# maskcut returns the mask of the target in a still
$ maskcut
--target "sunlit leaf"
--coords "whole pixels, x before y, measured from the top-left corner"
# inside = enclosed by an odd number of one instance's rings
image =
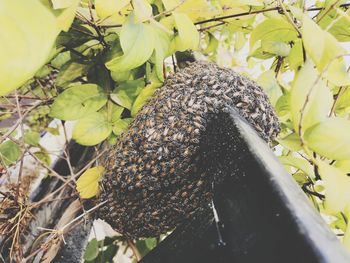
[[[135,22],[137,23],[142,22],[151,18],[152,14],[152,8],[150,4],[147,0],[132,0],[133,5],[134,9],[134,14]]]
[[[334,117],[335,118],[330,118],[317,124],[306,131],[304,137],[308,147],[321,155],[326,157],[330,159],[339,160],[343,160],[350,159],[350,138],[349,134],[350,128],[350,121],[346,119]]]
[[[95,8],[98,16],[102,19],[117,13],[124,7],[130,3],[130,0],[95,0]]]
[[[208,54],[216,51],[218,47],[219,43],[219,42],[213,34],[209,33],[206,35],[206,39],[207,47],[202,51],[206,54]]]
[[[319,162],[318,164],[319,172],[323,180],[325,189],[325,197],[326,195],[325,204],[325,208],[327,213],[334,214],[338,212],[344,211],[345,208],[350,205],[350,177],[348,176],[339,169],[324,162]]]
[[[278,139],[278,142],[283,146],[288,149],[292,151],[298,151],[302,149],[302,147],[301,142],[299,136],[295,133],[293,133],[281,139]]]
[[[88,169],[81,175],[77,181],[77,190],[82,198],[90,198],[94,196],[98,193],[99,187],[98,183],[105,169],[101,166],[97,166],[92,168]]]
[[[261,42],[261,47],[262,51],[268,53],[277,55],[283,57],[287,57],[290,52],[291,49],[289,45],[283,42],[265,40]]]
[[[255,6],[262,6],[264,5],[264,1],[262,0],[234,0],[236,1],[228,0],[219,0],[220,4],[223,6],[227,7],[244,6],[248,5]]]
[[[327,118],[329,112],[333,103],[333,98],[332,94],[319,75],[309,60],[297,74],[294,81],[291,92],[291,104],[290,104],[292,116],[293,124],[296,131],[299,131],[299,125],[301,125],[304,131],[313,125]],[[304,118],[300,124],[301,115]]]
[[[331,34],[323,30],[311,19],[306,15],[304,15],[303,20],[303,31],[302,29],[304,47],[306,51],[314,62],[320,72],[326,71],[325,76],[333,83],[340,86],[343,85],[350,85],[350,77],[346,70],[343,58],[339,56],[346,54],[346,51],[337,41]]]
[[[348,222],[346,229],[346,230],[343,241],[344,246],[350,251],[350,225]],[[348,204],[346,211],[347,216],[347,220],[349,220],[350,218],[350,204]]]
[[[291,69],[296,70],[303,64],[303,52],[302,41],[300,40],[296,40],[293,45],[287,58],[289,65]]]
[[[69,7],[72,5],[73,0],[51,0],[52,4],[54,9],[61,9]]]
[[[339,98],[337,99],[336,104],[335,111],[337,115],[345,115],[345,116],[350,113],[350,89],[348,88],[347,87],[344,91],[339,94]]]
[[[129,19],[123,26],[121,30],[120,37],[120,41],[122,49],[124,54],[122,56],[116,57],[106,63],[107,68],[112,71],[116,71],[123,72],[137,67],[143,64],[149,59],[153,52],[155,45],[155,41],[154,32],[151,26],[146,24],[138,24],[133,21],[134,19],[132,15],[130,15]]]
[[[18,0],[2,0],[0,7],[0,39],[1,43],[0,54],[0,95],[5,95],[21,85],[35,74],[47,60],[54,43],[55,39],[59,32],[56,22],[55,16],[44,6],[38,0],[28,0],[24,1]]]
[[[291,24],[282,16],[280,17],[267,19],[256,26],[252,32],[250,38],[250,48],[251,52],[257,49],[257,41],[267,41],[282,42],[287,43],[297,38],[297,33]]]
[[[303,171],[305,173],[311,178],[315,177],[314,176],[313,168],[311,164],[306,160],[302,158],[292,157],[294,156],[280,156],[279,159],[281,162],[283,164],[287,166],[291,166],[298,169]]]
[[[162,30],[158,28],[153,28],[154,32],[154,35],[156,39],[155,42],[155,46],[154,55],[156,67],[156,72],[158,77],[162,82],[164,79],[163,66],[163,62],[165,58],[169,55],[170,38],[168,34]]]
[[[59,7],[62,8],[66,8],[64,9],[59,11],[56,15],[59,28],[64,31],[68,31],[75,17],[76,11],[78,6],[80,2],[80,0],[63,0],[65,1],[59,0],[52,0],[56,2],[60,1],[62,3],[61,6],[66,6],[64,7]]]
[[[81,118],[85,116],[90,113],[95,112],[107,103],[107,96],[104,92],[102,88],[94,84],[83,84],[72,87],[68,89],[63,92],[57,97],[52,105],[50,113],[51,116],[63,120],[76,120]]]
[[[211,1],[203,0],[193,0],[189,1],[176,1],[177,3],[177,8],[174,10],[177,12],[186,14],[192,21],[196,21],[200,18],[206,18],[215,16],[221,13],[221,10],[217,7],[213,5]],[[167,1],[163,1],[164,3]],[[169,10],[169,8],[166,9]]]
[[[154,94],[155,90],[162,84],[156,83],[151,83],[141,90],[140,94],[139,94],[134,103],[131,110],[131,115],[134,116],[137,114],[137,113],[141,108],[151,97]]]
[[[173,15],[175,22],[176,27],[178,31],[178,34],[175,39],[176,50],[180,51],[184,51],[188,49],[197,50],[199,46],[199,34],[194,24],[193,23],[186,14],[180,13],[173,13]]]

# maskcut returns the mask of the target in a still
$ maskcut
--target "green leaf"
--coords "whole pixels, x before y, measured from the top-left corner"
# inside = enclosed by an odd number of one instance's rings
[[[299,131],[299,127],[301,115],[301,111],[303,111],[303,120],[301,124],[304,131],[315,124],[327,118],[329,112],[333,103],[333,98],[332,94],[318,74],[310,61],[307,61],[303,68],[296,75],[291,92],[290,103],[293,123],[295,131]],[[304,107],[306,99],[307,101],[305,108]]]
[[[139,95],[136,99],[132,107],[131,111],[131,115],[134,116],[137,114],[137,113],[142,107],[151,97],[154,93],[155,91],[161,84],[160,85],[156,83],[151,83],[141,90],[140,94]]]
[[[206,54],[209,54],[216,51],[218,47],[219,43],[219,42],[216,38],[212,33],[208,32],[208,34],[206,34],[206,41],[207,47],[202,51]]]
[[[87,261],[92,261],[97,258],[97,257],[99,253],[98,241],[94,238],[87,244],[86,249],[84,255],[84,259]]]
[[[49,166],[51,164],[51,160],[50,156],[46,150],[42,148],[41,149],[41,150],[34,153],[34,154],[36,157],[47,165]]]
[[[152,54],[155,46],[155,41],[154,32],[151,26],[146,24],[138,24],[134,22],[133,15],[130,15],[127,21],[123,26],[121,30],[120,37],[120,42],[124,55],[116,57],[106,63],[106,66],[109,70],[114,71],[122,72],[130,70],[139,66],[146,62]]]
[[[289,118],[290,116],[290,94],[291,93],[287,92],[280,97],[279,98],[276,103],[275,108],[278,116],[281,117]]]
[[[164,81],[163,66],[163,62],[164,60],[169,54],[170,39],[169,35],[162,30],[158,28],[154,27],[153,30],[154,30],[154,34],[156,38],[155,43],[155,48],[154,53],[155,59],[156,71],[158,78],[162,81]]]
[[[319,162],[318,165],[319,172],[321,176],[324,183],[326,200],[325,198],[325,211],[328,213],[333,214],[344,211],[345,208],[350,207],[350,177],[343,172],[339,169],[324,162]]]
[[[56,81],[56,85],[58,86],[62,86],[62,87],[68,84],[72,81],[80,77],[81,77],[87,72],[91,65],[82,64],[74,62],[69,61],[69,62],[63,65],[57,77]]]
[[[187,15],[182,13],[178,13],[174,12],[173,15],[175,23],[175,25],[178,31],[178,35],[175,38],[175,47],[177,51],[184,51],[189,49],[196,50],[198,49],[199,45],[199,34],[196,27]]]
[[[83,84],[72,87],[66,90],[57,97],[54,102],[51,108],[50,116],[63,120],[76,120],[86,116],[86,115],[90,113],[95,112],[105,105],[107,101],[107,96],[102,89],[98,86],[94,84]]]
[[[151,250],[156,247],[157,243],[157,239],[155,238],[147,238],[145,241],[145,243],[148,249]]]
[[[35,146],[37,146],[39,143],[40,138],[40,134],[38,132],[30,131],[25,133],[24,138],[25,143]]]
[[[334,117],[335,118],[330,118],[312,127],[305,132],[304,138],[306,142],[308,147],[319,154],[330,159],[339,160],[343,160],[350,159],[350,138],[349,134],[350,128],[350,121],[346,119]]]
[[[100,166],[97,166],[92,168],[88,169],[81,175],[77,181],[77,191],[78,191],[81,198],[85,198],[86,199],[91,198],[97,194],[99,190],[99,181],[101,178],[104,171],[104,167]]]
[[[73,139],[82,145],[90,146],[95,145],[101,142],[109,136],[112,131],[112,126],[110,122],[109,122],[104,114],[97,112],[90,114],[82,119],[78,120],[73,130]]]
[[[112,263],[113,261],[114,256],[117,254],[118,250],[119,247],[117,245],[113,244],[111,244],[111,246],[110,244],[104,252],[103,250],[103,262],[110,262]]]
[[[264,90],[267,94],[272,104],[272,105],[276,105],[276,103],[279,97],[282,96],[282,92],[280,87],[279,86],[275,77],[275,73],[272,69],[262,73],[257,80],[257,82]]]
[[[287,57],[289,54],[291,49],[289,45],[283,42],[277,41],[263,40],[261,43],[261,47],[262,51],[268,53],[276,55],[283,57]]]
[[[127,119],[120,119],[114,122],[113,125],[113,133],[118,136],[120,136],[125,129],[126,131],[126,129],[132,121],[134,119],[130,118],[125,118]]]
[[[119,120],[121,117],[122,112],[124,111],[124,107],[119,106],[113,103],[112,102],[111,116],[110,120],[112,121],[110,122],[115,122]]]
[[[21,155],[21,151],[19,146],[15,143],[9,140],[5,142],[4,141],[1,145],[0,143],[0,163],[1,163],[7,166],[14,163],[19,159]]]
[[[0,7],[0,39],[1,43],[0,54],[0,96],[5,95],[23,84],[34,75],[36,71],[40,69],[49,56],[55,40],[59,32],[56,22],[56,18],[46,7],[36,0],[28,0],[24,1],[18,0],[2,0]]]
[[[143,78],[139,78],[141,79],[126,81],[120,84],[110,96],[113,101],[118,104],[130,110],[131,110],[133,104],[135,99],[145,85]]]

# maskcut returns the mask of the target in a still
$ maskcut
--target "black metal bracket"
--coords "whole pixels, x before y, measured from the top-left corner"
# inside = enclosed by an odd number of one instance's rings
[[[350,262],[350,256],[337,239],[293,179],[284,169],[267,145],[249,125],[246,121],[242,119],[234,109],[228,109],[226,113],[219,116],[208,127],[208,137],[203,154],[207,155],[209,167],[216,179],[214,203],[220,219],[221,234],[225,245],[220,241],[211,210],[201,211],[192,221],[180,226],[153,250],[141,260],[142,263],[173,262],[269,262],[334,262],[341,263]]]

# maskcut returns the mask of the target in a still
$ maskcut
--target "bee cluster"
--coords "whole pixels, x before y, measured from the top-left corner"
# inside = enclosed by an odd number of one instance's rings
[[[101,182],[101,190],[100,201],[108,200],[100,210],[100,217],[105,220],[114,228],[122,234],[129,238],[157,236],[173,229],[182,222],[192,217],[199,209],[203,209],[210,203],[212,196],[212,184],[213,178],[205,168],[205,161],[200,155],[200,142],[211,119],[228,106],[234,106],[238,111],[259,133],[262,138],[268,141],[276,136],[279,130],[279,124],[275,113],[262,89],[249,79],[240,75],[229,69],[218,67],[215,63],[203,62],[194,62],[187,67],[168,77],[163,87],[156,91],[154,96],[143,107],[129,127],[120,137],[117,145],[112,147],[101,161],[106,170],[105,174]]]

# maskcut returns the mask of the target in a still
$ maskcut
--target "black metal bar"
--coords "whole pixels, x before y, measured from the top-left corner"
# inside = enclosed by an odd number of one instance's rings
[[[201,211],[194,220],[179,227],[153,250],[141,260],[142,263],[173,262],[280,262],[334,262],[338,263],[350,262],[350,256],[313,207],[305,195],[289,174],[283,168],[267,145],[249,125],[246,121],[242,119],[234,109],[229,109],[226,113],[219,116],[208,126],[207,135],[203,142],[203,153],[208,161],[208,168],[216,178],[215,193],[215,206],[222,224],[221,233],[226,246],[220,246],[219,239],[210,210]]]

